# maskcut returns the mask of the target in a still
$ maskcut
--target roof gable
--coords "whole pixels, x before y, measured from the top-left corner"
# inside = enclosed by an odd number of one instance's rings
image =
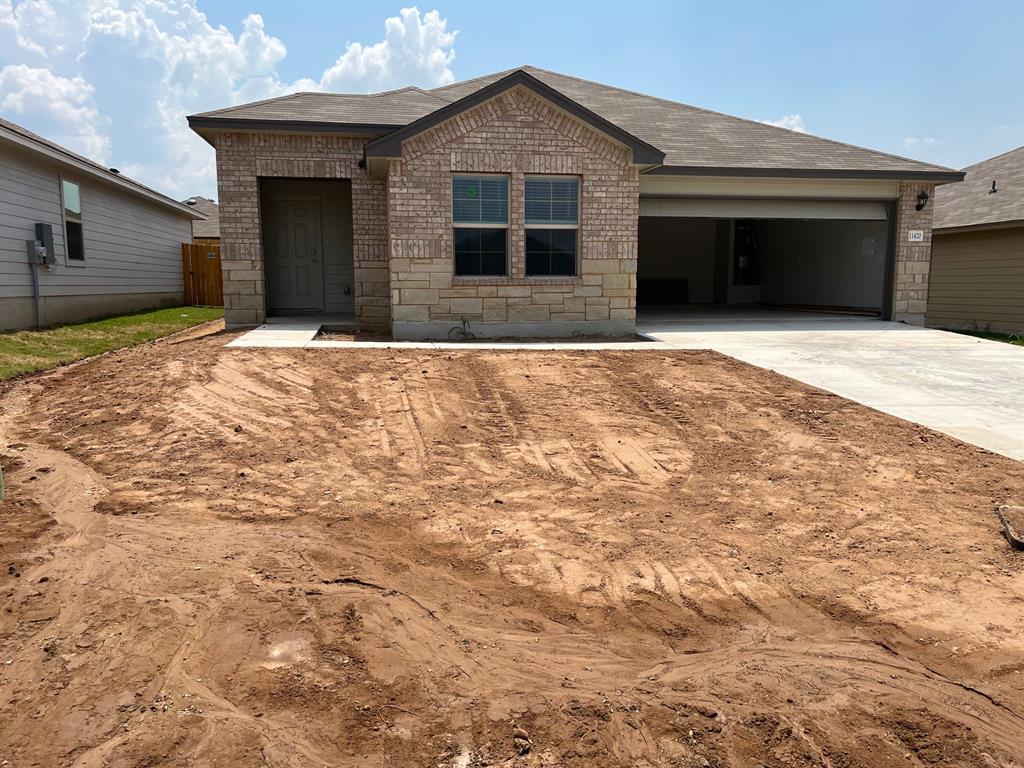
[[[412,122],[408,125],[367,144],[365,151],[368,158],[400,157],[403,142],[459,115],[515,87],[526,88],[575,118],[631,150],[633,162],[642,165],[657,165],[663,162],[665,153],[569,98],[557,90],[522,70],[516,70]]]
[[[934,228],[939,229],[982,226],[1012,222],[1024,222],[1024,146],[1018,148],[968,167],[964,182],[942,187],[935,192]],[[994,181],[997,192],[991,192]]]

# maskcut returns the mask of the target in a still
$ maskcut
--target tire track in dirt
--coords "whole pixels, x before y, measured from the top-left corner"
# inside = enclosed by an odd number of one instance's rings
[[[67,524],[30,547],[36,570],[5,595],[0,651],[14,661],[0,672],[0,751],[26,762],[121,766],[142,764],[473,766],[772,766],[1015,766],[1024,650],[1012,628],[1024,621],[1024,572],[979,515],[936,519],[935,508],[976,510],[1009,493],[1022,478],[1019,467],[936,436],[923,443],[917,429],[711,355],[344,352],[228,350],[208,339],[123,354],[65,371],[62,387],[18,387],[2,398],[13,438],[33,460],[13,474],[12,490],[26,497],[80,498],[56,479],[28,480],[39,462],[85,467],[103,491],[73,509],[90,528],[80,537]],[[532,751],[516,757],[512,723],[529,731]],[[969,597],[975,612],[949,610]]]

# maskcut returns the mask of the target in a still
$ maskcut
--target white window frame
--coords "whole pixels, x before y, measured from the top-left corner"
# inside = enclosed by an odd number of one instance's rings
[[[581,245],[580,233],[582,216],[582,202],[583,180],[581,176],[569,174],[525,174],[523,184],[523,212],[524,230],[535,229],[552,230],[556,229],[577,230],[576,243],[575,266],[573,275],[529,275],[526,271],[526,239],[524,231],[523,246],[523,264],[524,276],[533,279],[563,279],[579,277],[580,273]],[[561,179],[571,179],[577,181],[577,222],[573,224],[532,224],[527,222],[526,211],[526,182],[532,179],[554,180]]]
[[[77,180],[58,174],[60,194],[62,238],[64,246],[64,262],[67,267],[85,267],[87,262],[86,253],[86,245],[84,231],[84,204],[82,196],[83,185]],[[67,231],[67,225],[68,221],[66,213],[64,189],[65,182],[73,184],[78,188],[80,210],[78,223],[82,228],[81,236],[82,246],[82,259],[71,259],[70,254]]]
[[[510,239],[511,197],[512,192],[511,175],[503,173],[472,173],[452,172],[449,185],[450,221],[452,232],[452,249],[451,253],[452,271],[453,278],[473,280],[500,279],[511,277],[510,262]],[[454,247],[454,228],[473,229],[506,229],[505,250],[505,270],[503,275],[460,275],[456,273],[456,263]],[[506,182],[506,219],[505,223],[495,222],[456,223],[454,219],[454,199],[453,195],[454,183],[457,178],[504,178]]]

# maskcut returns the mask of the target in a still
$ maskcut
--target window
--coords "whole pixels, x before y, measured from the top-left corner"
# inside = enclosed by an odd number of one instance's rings
[[[579,216],[579,182],[578,178],[556,177],[527,177],[525,181],[525,264],[527,276],[576,276]]]
[[[81,201],[79,185],[66,180],[62,180],[62,193],[64,213],[66,255],[68,261],[84,261],[84,247],[82,233]]]
[[[508,211],[508,178],[503,176],[455,176],[452,183],[454,274],[458,276],[507,276]]]

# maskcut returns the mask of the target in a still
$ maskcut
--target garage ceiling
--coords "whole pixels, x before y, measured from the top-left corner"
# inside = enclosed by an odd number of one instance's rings
[[[884,204],[878,202],[856,201],[785,200],[743,199],[640,197],[640,216],[662,217],[715,218],[860,220],[883,220],[887,219]]]

